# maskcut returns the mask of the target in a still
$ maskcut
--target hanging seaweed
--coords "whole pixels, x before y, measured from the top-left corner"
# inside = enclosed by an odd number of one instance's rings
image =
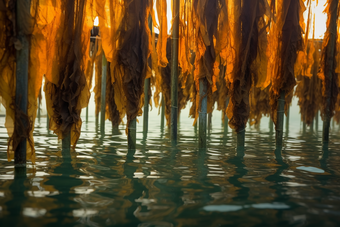
[[[337,52],[337,46],[336,42],[338,34],[337,31],[337,27],[338,19],[339,15],[338,8],[339,1],[335,0],[328,0],[327,5],[325,12],[327,12],[327,30],[325,34],[322,49],[321,62],[319,72],[319,76],[322,81],[323,86],[322,91],[323,104],[321,110],[321,116],[324,121],[329,121],[333,117],[335,109],[338,93],[338,76],[335,71],[337,67],[336,60]]]
[[[114,61],[114,73],[119,75],[122,80],[124,93],[126,97],[127,126],[131,120],[142,114],[141,107],[141,98],[143,93],[144,81],[147,75],[147,71],[150,70],[148,66],[148,58],[150,54],[151,38],[151,34],[148,25],[148,17],[150,8],[150,4],[148,0],[133,0],[129,2],[125,0],[124,5],[125,9],[119,30],[118,43],[116,61]]]
[[[259,48],[259,37],[262,32],[266,32],[265,28],[266,26],[264,17],[266,10],[266,2],[258,0],[256,1],[252,1],[244,0],[242,3],[240,17],[240,22],[241,40],[238,51],[236,50],[238,56],[235,60],[235,65],[232,77],[230,82],[231,82],[229,93],[230,93],[230,100],[227,112],[228,115],[230,127],[235,129],[238,132],[244,130],[249,117],[249,93],[252,82],[257,76],[258,72],[258,68],[253,64],[259,55],[258,52],[266,51]],[[239,7],[236,4],[235,7]]]
[[[80,135],[81,120],[80,117],[81,109],[87,106],[89,98],[89,89],[85,74],[86,70],[86,62],[89,57],[90,31],[93,25],[93,18],[85,16],[88,14],[91,15],[90,1],[83,1],[71,0],[69,1],[56,1],[54,6],[56,15],[53,31],[51,29],[49,36],[56,34],[48,43],[50,53],[47,54],[47,61],[50,66],[47,70],[45,87],[47,107],[48,113],[50,117],[50,129],[54,131],[60,139],[65,138],[70,132],[71,136],[71,142],[73,149]]]
[[[208,102],[207,110],[208,114],[212,112],[212,94],[216,89],[216,78],[218,75],[218,71],[215,76],[214,69],[214,64],[216,60],[216,55],[215,51],[214,38],[217,34],[218,17],[219,11],[218,0],[204,1],[206,0],[193,0],[193,10],[194,14],[193,19],[196,32],[195,33],[195,67],[194,76],[196,91],[199,91],[199,81],[202,80],[207,84],[207,104]],[[198,117],[198,113],[200,109],[201,98],[197,92],[195,104],[196,109],[195,120],[194,125]]]
[[[303,50],[302,30],[300,24],[303,19],[300,14],[305,10],[304,4],[302,0],[277,0],[276,5],[277,11],[275,12],[276,18],[276,23],[274,23],[270,31],[268,40],[270,40],[268,47],[267,55],[269,60],[267,69],[269,74],[268,78],[271,78],[270,101],[272,111],[271,112],[271,116],[276,125],[277,121],[277,113],[278,101],[281,91],[285,92],[286,100],[286,110],[288,105],[290,105],[289,97],[291,97],[294,87],[296,83],[295,78],[294,67],[297,57],[298,51]],[[272,5],[272,10],[276,7]]]

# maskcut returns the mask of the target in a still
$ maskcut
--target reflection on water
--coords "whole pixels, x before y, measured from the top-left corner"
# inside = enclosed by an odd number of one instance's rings
[[[25,172],[14,172],[13,162],[7,162],[6,149],[7,135],[5,129],[0,125],[0,216],[1,226],[136,226],[144,227],[155,226],[302,226],[337,226],[340,221],[340,157],[338,126],[332,127],[329,148],[322,148],[318,125],[314,125],[315,131],[298,123],[291,112],[289,123],[289,132],[285,130],[285,147],[281,150],[275,150],[274,129],[269,120],[265,118],[260,126],[248,128],[246,134],[246,150],[236,150],[236,134],[222,124],[218,113],[214,113],[208,127],[208,149],[198,149],[197,127],[192,126],[192,121],[181,117],[178,134],[179,140],[176,147],[169,142],[169,132],[160,118],[154,119],[150,117],[149,131],[147,136],[142,134],[142,122],[137,129],[137,146],[135,150],[127,150],[127,143],[124,125],[114,130],[108,121],[105,134],[101,135],[95,119],[90,116],[88,122],[83,124],[83,130],[76,151],[59,151],[60,145],[54,135],[46,130],[46,118],[42,117],[37,123],[34,134],[37,151],[36,165],[29,164]],[[3,116],[0,120],[2,126],[4,121]]]

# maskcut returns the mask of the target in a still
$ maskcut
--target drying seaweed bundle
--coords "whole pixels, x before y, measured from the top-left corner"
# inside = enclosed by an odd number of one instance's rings
[[[56,35],[47,41],[50,53],[47,54],[47,64],[51,66],[47,69],[45,89],[48,113],[50,117],[50,128],[61,138],[66,138],[71,133],[71,143],[74,147],[80,135],[81,120],[80,117],[81,109],[87,106],[90,94],[86,76],[86,63],[89,56],[90,32],[93,25],[93,18],[85,16],[92,10],[89,6],[91,1],[79,1],[71,0],[69,1],[57,1],[54,6],[53,12],[55,16],[54,26],[49,32],[48,37]]]
[[[215,72],[214,70],[216,58],[214,39],[217,35],[218,17],[218,1],[216,0],[209,1],[201,0],[194,0],[193,3],[193,22],[195,30],[194,40],[195,40],[195,64],[194,76],[196,91],[200,90],[200,79],[206,87],[206,93],[208,101],[207,112],[211,113],[213,108],[212,103],[212,94],[216,89],[216,78],[219,72]],[[195,121],[197,120],[198,114],[201,110],[201,99],[204,97],[200,97],[197,91],[195,105],[196,108]]]
[[[229,78],[231,84],[229,89],[230,99],[228,107],[228,118],[230,119],[229,123],[230,127],[235,129],[238,132],[243,131],[249,116],[249,93],[253,80],[257,78],[260,68],[252,64],[255,63],[257,58],[262,56],[259,52],[265,52],[265,49],[260,47],[259,37],[266,32],[266,27],[265,16],[267,4],[266,1],[260,0],[255,1],[242,1],[241,6],[238,1],[234,6],[234,8],[241,7],[239,16],[241,20],[239,24],[235,23],[234,26],[238,26],[234,29],[240,32],[240,34],[236,33],[236,37],[240,35],[241,39],[240,43],[234,45],[237,47],[236,51],[237,55],[236,56],[234,69],[231,76]]]
[[[302,28],[300,24],[303,19],[300,14],[306,9],[302,0],[293,1],[295,0],[278,0],[275,7],[272,5],[272,10],[276,9],[275,13],[276,17],[276,23],[274,23],[270,30],[268,40],[270,40],[268,47],[268,77],[271,81],[270,98],[270,102],[272,110],[272,118],[276,125],[277,122],[277,115],[278,101],[281,92],[284,92],[287,99],[286,106],[290,104],[288,98],[292,95],[293,89],[296,83],[295,80],[294,66],[297,58],[298,51],[303,50]]]
[[[151,5],[148,0],[134,0],[124,2],[125,11],[118,31],[120,33],[117,37],[118,43],[116,57],[113,62],[114,72],[115,75],[122,79],[122,85],[126,99],[127,126],[130,122],[142,113],[141,108],[141,98],[143,93],[144,81],[147,76],[148,70],[150,70],[148,64],[148,58],[152,49],[151,44],[151,33],[148,27],[148,17]]]
[[[322,81],[323,87],[322,89],[323,105],[321,109],[321,116],[325,121],[329,121],[335,112],[335,108],[338,94],[338,77],[336,71],[337,66],[336,61],[336,56],[340,53],[337,53],[337,48],[338,44],[336,43],[338,34],[337,28],[338,22],[338,7],[339,1],[335,0],[328,0],[326,10],[328,16],[327,19],[327,30],[324,39],[322,49],[321,64],[319,70],[319,76]]]

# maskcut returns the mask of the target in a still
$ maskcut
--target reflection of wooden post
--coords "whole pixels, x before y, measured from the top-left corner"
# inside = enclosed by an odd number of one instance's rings
[[[130,121],[128,128],[128,149],[136,149],[136,119],[134,119]]]
[[[206,144],[207,122],[207,83],[206,79],[200,79],[199,84],[199,94],[201,105],[201,107],[199,113],[199,148],[206,148]]]
[[[29,23],[28,18],[24,18],[27,16],[30,16],[30,8],[31,0],[23,0],[16,4],[16,18],[18,35],[17,37],[21,43],[22,47],[21,49],[16,51],[16,83],[15,104],[19,111],[27,115],[28,99],[28,79],[29,57],[29,42],[25,32]],[[18,145],[15,151],[15,155],[14,162],[16,167],[22,166],[26,166],[26,152],[27,140],[23,139]],[[19,123],[16,118],[14,124],[22,124],[25,129],[28,125],[27,119],[21,118]]]
[[[100,128],[101,134],[105,134],[105,119],[106,101],[106,86],[107,68],[107,60],[104,53],[103,52],[102,63],[102,72],[101,89],[101,117]]]
[[[177,126],[178,120],[177,122],[178,116],[178,50],[179,28],[179,0],[173,0],[173,26],[172,35],[171,68],[171,140],[176,143],[177,141]]]
[[[332,13],[331,12],[329,23],[327,29],[327,33],[329,30],[329,42],[327,46],[326,47],[326,56],[327,56],[325,64],[327,68],[324,73],[325,73],[326,82],[328,80],[331,84],[332,82],[333,73],[334,65],[334,58],[336,43],[337,29],[338,5],[338,1],[332,0],[334,1],[330,1],[329,9],[330,9]],[[326,90],[327,94],[326,105],[324,116],[323,127],[323,144],[327,146],[329,141],[329,132],[331,116],[330,109],[331,104],[332,84],[325,89],[329,89],[331,90]]]
[[[285,97],[285,91],[280,91],[280,96],[278,100],[277,118],[276,129],[276,148],[282,148],[283,144],[283,133],[284,115]]]

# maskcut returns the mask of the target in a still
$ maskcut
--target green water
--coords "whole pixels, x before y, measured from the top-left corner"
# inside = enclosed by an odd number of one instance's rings
[[[187,118],[188,109],[182,113],[179,126],[179,144],[174,148],[169,140],[169,130],[160,127],[160,119],[155,108],[150,113],[149,132],[146,140],[143,140],[143,123],[140,117],[137,132],[137,150],[127,150],[127,142],[124,125],[120,126],[120,134],[112,133],[110,122],[106,122],[105,136],[99,134],[100,127],[95,125],[95,118],[91,115],[88,123],[83,123],[82,134],[75,152],[60,152],[57,138],[46,130],[46,117],[37,120],[34,135],[36,147],[36,165],[28,164],[27,173],[14,173],[13,162],[7,162],[6,149],[7,135],[4,126],[4,117],[0,117],[0,226],[137,226],[141,227],[162,226],[167,227],[176,226],[340,226],[340,145],[339,126],[332,125],[329,149],[323,151],[321,147],[321,137],[322,121],[312,130],[308,127],[304,128],[300,121],[297,108],[291,108],[289,130],[284,132],[285,149],[281,152],[275,152],[275,135],[270,131],[268,118],[264,118],[259,128],[247,126],[246,139],[246,149],[244,153],[235,151],[236,137],[229,128],[227,132],[222,126],[221,112],[214,112],[207,140],[208,148],[204,150],[198,150],[197,132],[192,125],[192,120]]]

